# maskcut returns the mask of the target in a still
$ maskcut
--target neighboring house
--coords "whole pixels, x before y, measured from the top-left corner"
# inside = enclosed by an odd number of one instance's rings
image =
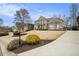
[[[39,19],[35,21],[34,29],[41,30],[47,30],[45,29],[52,30],[63,30],[64,25],[63,27],[64,24],[64,21],[61,19],[57,17],[47,18],[46,18],[42,16],[41,15]]]
[[[28,24],[30,23],[24,25],[24,30],[26,31],[33,30],[34,29],[34,25],[32,24]]]
[[[34,29],[34,25],[32,24],[27,23],[29,24],[24,24],[24,28],[24,31],[33,30]],[[23,25],[21,25],[19,22],[17,25],[12,27],[12,29],[14,32],[20,30],[22,33],[23,31],[23,30],[21,26],[22,26],[23,26]]]
[[[0,32],[7,32],[11,31],[11,28],[7,26],[3,26],[1,27],[0,28]]]

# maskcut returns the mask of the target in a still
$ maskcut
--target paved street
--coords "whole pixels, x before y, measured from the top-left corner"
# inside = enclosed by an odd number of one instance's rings
[[[68,31],[59,38],[53,42],[41,47],[33,49],[29,51],[28,51],[18,54],[20,56],[79,56],[79,31]]]

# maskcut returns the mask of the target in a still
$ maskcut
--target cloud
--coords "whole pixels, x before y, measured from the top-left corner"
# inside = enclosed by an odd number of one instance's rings
[[[36,8],[29,8],[29,10],[33,11],[34,12],[41,13],[44,12],[40,9]]]
[[[33,16],[31,16],[33,20],[37,20],[40,16],[45,16],[43,17],[49,18],[55,16],[59,17],[61,14],[60,12],[53,11],[43,10],[39,10],[42,12],[37,12],[34,14],[30,14]],[[36,11],[38,11],[37,8]]]
[[[30,6],[29,7],[27,5],[25,6],[25,5],[22,4],[8,4],[6,3],[6,4],[0,4],[0,14],[4,16],[8,16],[8,17],[14,17],[14,14],[15,14],[16,10],[19,10],[20,8],[24,8],[27,9],[28,11],[31,11],[29,13],[33,12],[38,14],[38,13],[42,13],[43,11],[37,8],[31,8]],[[27,7],[26,6],[27,6]]]
[[[20,7],[14,4],[0,4],[0,14],[3,15],[13,17],[16,10],[20,9]]]
[[[47,9],[44,9],[40,7],[40,8],[32,6],[28,6],[27,4],[9,4],[5,3],[7,4],[0,4],[0,14],[4,16],[12,17],[13,18],[16,11],[17,10],[21,9],[19,8],[24,8],[28,10],[30,15],[33,20],[39,19],[38,18],[39,16],[43,16],[48,18],[49,17],[53,17],[53,15],[57,15],[61,13]]]

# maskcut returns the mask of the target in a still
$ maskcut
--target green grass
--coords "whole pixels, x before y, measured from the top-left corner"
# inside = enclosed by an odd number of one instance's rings
[[[0,36],[5,36],[10,34],[7,32],[0,32]]]

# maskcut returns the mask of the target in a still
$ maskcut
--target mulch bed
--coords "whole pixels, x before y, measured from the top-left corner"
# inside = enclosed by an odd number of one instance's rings
[[[23,45],[23,46],[18,48],[12,51],[16,54],[17,54],[30,50],[44,45],[49,43],[53,41],[54,40],[41,40],[39,44],[33,45],[27,45],[29,44]]]

